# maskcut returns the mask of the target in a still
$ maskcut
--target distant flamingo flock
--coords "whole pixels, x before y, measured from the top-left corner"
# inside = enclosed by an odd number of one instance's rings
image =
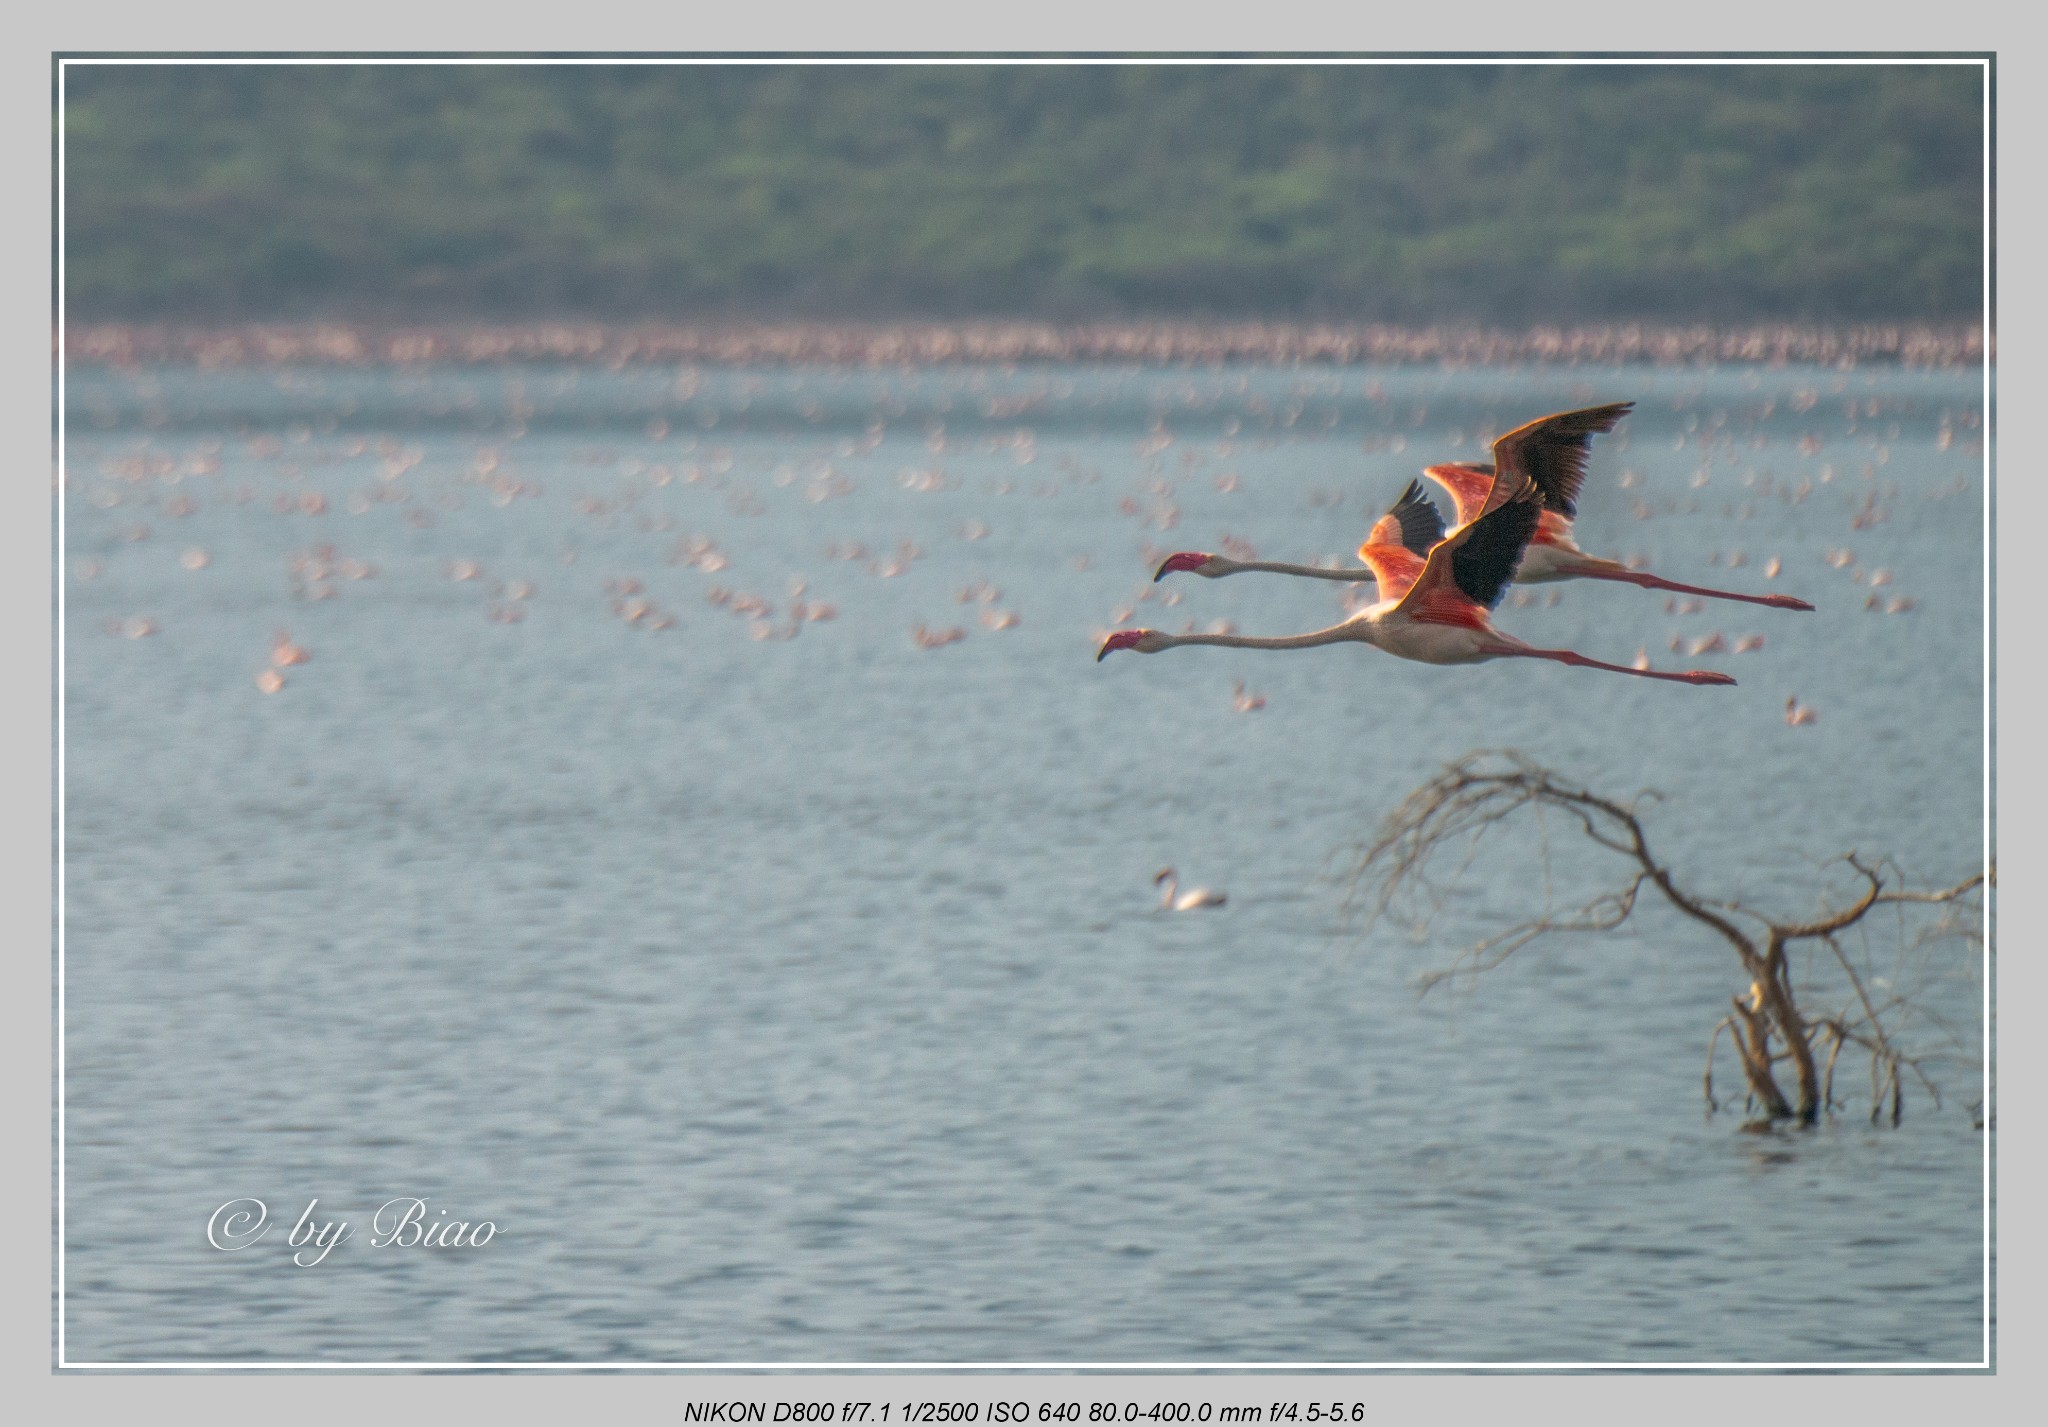
[[[1764,650],[1766,635],[1737,628],[1647,632],[1614,633],[1615,663],[1572,648],[1549,648],[1501,628],[1530,605],[1557,605],[1568,581],[1596,581],[1662,592],[1665,616],[1698,616],[1713,606],[1812,611],[1812,602],[1768,591],[1789,563],[1767,550],[1726,548],[1700,552],[1729,587],[1685,583],[1648,572],[1645,557],[1608,558],[1582,549],[1574,527],[1600,436],[1618,431],[1636,403],[1615,402],[1541,416],[1491,441],[1489,462],[1440,460],[1429,452],[1365,535],[1355,558],[1265,559],[1244,532],[1218,534],[1215,550],[1169,552],[1145,542],[1137,590],[1094,637],[1098,661],[1121,649],[1150,653],[1185,645],[1282,650],[1365,643],[1401,659],[1441,666],[1529,658],[1668,683],[1731,685],[1730,675],[1708,668],[1663,668],[1651,651],[1666,647],[1683,661]],[[789,641],[811,628],[860,626],[864,609],[843,578],[859,573],[902,589],[918,588],[932,533],[851,536],[844,528],[823,548],[835,603],[811,589],[812,575],[791,571],[785,595],[746,576],[747,548],[678,529],[671,508],[647,496],[671,484],[721,496],[734,516],[761,516],[774,496],[735,478],[732,450],[676,437],[694,459],[628,465],[624,487],[579,492],[573,509],[599,526],[658,535],[668,564],[705,579],[687,604],[658,576],[574,572],[560,582],[635,632],[681,629],[707,605],[757,642]],[[296,443],[311,441],[311,428],[248,436],[248,457],[282,465],[293,487],[222,486],[220,498],[295,522],[367,515],[394,504],[409,526],[427,530],[464,506],[465,492],[413,478],[424,449],[363,435],[311,453],[318,462],[375,461],[375,482],[327,493],[303,488]],[[975,439],[1006,468],[987,488],[995,495],[1039,498],[1096,482],[1102,473],[1065,456],[1051,477],[1025,473],[1041,453],[1028,425],[970,438],[975,418],[1014,423],[1052,398],[1042,393],[1024,399],[977,395],[958,431],[928,417],[915,463],[900,467],[895,485],[919,498],[959,491],[962,477],[941,463]],[[184,521],[201,509],[190,488],[157,496],[129,485],[222,474],[217,440],[186,461],[159,449],[110,451],[80,509],[105,515],[103,547],[71,563],[78,581],[99,581],[154,538],[126,507],[146,507],[164,522]],[[1244,573],[1278,574],[1342,585],[1345,619],[1304,633],[1254,636],[1227,619],[1188,617],[1178,633],[1126,626],[1145,601],[1180,618],[1200,596],[1174,573],[1216,579]],[[956,646],[990,635],[1028,641],[1047,625],[1038,613],[1026,621],[991,579],[953,581],[949,613],[936,591],[900,615],[892,635],[937,661],[962,657]],[[499,569],[496,561],[425,545],[438,578],[492,625],[545,624],[543,588],[555,593],[555,578]],[[288,708],[337,667],[320,638],[325,623],[311,612],[250,650],[254,689]],[[380,579],[381,565],[318,540],[285,556],[285,591],[308,604],[340,599],[354,582]],[[1152,530],[1171,531],[1181,519],[1172,481],[1153,468],[1177,439],[1167,416],[1155,411],[1137,447],[1147,475],[1117,506]],[[1851,548],[1829,548],[1821,558],[1872,614],[1908,615],[1920,601],[1897,586],[1913,569],[1866,565]],[[541,494],[541,487],[515,473],[496,439],[476,451],[458,478],[500,511]],[[778,447],[769,480],[809,507],[839,500],[856,489],[852,475],[822,458],[808,468]],[[1239,678],[1229,689],[1229,709],[1264,736],[1287,737],[1291,725],[1263,710],[1284,700]],[[158,613],[113,609],[99,620],[107,635],[160,648],[166,627]],[[1832,466],[1787,478],[1763,472],[1753,494],[1797,505],[1836,477]],[[1009,530],[951,508],[941,530],[981,551],[1000,551]],[[1180,911],[1222,906],[1220,890],[1182,887],[1171,867],[1155,879],[1162,909]],[[236,562],[187,538],[165,553],[199,582]],[[896,411],[885,407],[834,450],[847,461],[875,454]],[[1779,688],[1784,724],[1801,738],[1823,737],[1815,707]],[[1873,484],[1849,522],[1859,532],[1881,527],[1892,513]],[[1615,484],[1635,519],[1651,518],[1634,471],[1623,471]],[[1218,449],[1223,455],[1249,438],[1247,418],[1229,414]],[[1299,401],[1263,415],[1266,428],[1292,427],[1303,412]],[[1324,484],[1307,493],[1310,507],[1347,505],[1345,493]],[[1099,556],[1076,549],[1060,560],[1080,574],[1104,568]],[[579,465],[611,466],[617,453],[596,446],[576,454]],[[1251,488],[1226,469],[1209,481],[1220,495]],[[1373,448],[1409,449],[1407,435],[1369,438]],[[1179,460],[1190,476],[1206,456],[1183,445]],[[1822,439],[1810,431],[1797,445],[1802,458],[1819,453]],[[718,425],[718,411],[706,408],[690,422],[705,432]],[[646,426],[651,441],[672,439],[664,416]],[[807,396],[792,409],[806,420],[816,420],[817,402]],[[579,564],[576,544],[558,547],[563,568]],[[1945,451],[1957,435],[1945,412],[1939,441]],[[1819,396],[1802,390],[1791,405],[1803,414]],[[1712,477],[1704,465],[1691,480],[1695,492]],[[1653,607],[1618,595],[1616,609]],[[1965,490],[1962,477],[1930,499]],[[742,386],[737,412],[754,388]]]

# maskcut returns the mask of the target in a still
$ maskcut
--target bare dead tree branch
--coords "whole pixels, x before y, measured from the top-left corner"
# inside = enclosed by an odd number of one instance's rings
[[[1702,1086],[1711,1113],[1720,1109],[1713,1085],[1714,1061],[1724,1030],[1742,1065],[1751,1100],[1769,1116],[1811,1122],[1834,1105],[1834,1070],[1845,1044],[1870,1055],[1873,1119],[1888,1107],[1895,1124],[1902,1111],[1904,1078],[1910,1074],[1940,1105],[1940,1092],[1923,1067],[1939,1053],[1908,1053],[1886,1022],[1912,1008],[1897,992],[1881,1003],[1840,937],[1880,907],[1939,909],[1939,916],[1913,934],[1900,925],[1901,946],[1915,948],[1952,940],[1982,945],[1981,921],[1971,898],[1996,880],[1982,872],[1940,889],[1911,888],[1890,859],[1869,860],[1854,850],[1839,859],[1863,884],[1851,901],[1804,920],[1784,919],[1738,901],[1716,901],[1687,888],[1653,850],[1639,810],[1656,797],[1648,792],[1627,803],[1594,792],[1510,750],[1469,754],[1407,797],[1360,852],[1346,904],[1355,913],[1363,908],[1366,929],[1400,908],[1417,907],[1423,924],[1444,905],[1458,881],[1483,861],[1485,845],[1526,810],[1538,821],[1537,853],[1543,868],[1543,908],[1458,952],[1446,966],[1423,976],[1422,989],[1483,974],[1539,940],[1562,933],[1599,933],[1617,930],[1637,911],[1645,884],[1683,916],[1712,931],[1733,950],[1750,984],[1711,1034]],[[1545,813],[1563,812],[1590,842],[1628,864],[1627,880],[1570,911],[1556,911],[1550,876],[1552,850]],[[1851,994],[1851,1009],[1809,1017],[1798,999],[1818,988],[1796,986],[1791,954],[1795,944],[1820,942]],[[1778,1083],[1776,1066],[1791,1066],[1796,1092],[1788,1096]],[[1455,849],[1456,867],[1440,881],[1435,865]]]

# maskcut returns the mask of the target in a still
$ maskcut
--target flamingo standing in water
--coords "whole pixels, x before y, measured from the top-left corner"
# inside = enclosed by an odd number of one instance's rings
[[[1155,875],[1155,884],[1163,886],[1160,906],[1162,910],[1183,911],[1222,906],[1228,901],[1225,893],[1204,888],[1192,888],[1185,891],[1180,890],[1175,869],[1168,866]]]
[[[1713,671],[1666,672],[1607,663],[1568,650],[1535,648],[1493,627],[1490,617],[1543,514],[1543,493],[1533,482],[1526,482],[1506,500],[1438,542],[1424,559],[1393,539],[1401,527],[1392,511],[1377,524],[1360,552],[1377,579],[1383,598],[1336,626],[1300,635],[1271,638],[1210,634],[1171,635],[1148,629],[1118,630],[1105,640],[1096,659],[1123,648],[1149,654],[1181,645],[1207,644],[1250,649],[1295,649],[1342,642],[1368,643],[1400,657],[1435,664],[1465,664],[1505,657],[1537,658],[1635,676],[1705,685],[1733,685],[1732,677]]]
[[[1646,588],[1809,611],[1812,604],[1788,595],[1752,595],[1679,583],[1630,569],[1620,562],[1589,555],[1577,546],[1572,530],[1578,495],[1584,481],[1591,436],[1612,430],[1635,404],[1624,402],[1545,416],[1515,429],[1493,442],[1494,464],[1446,463],[1425,468],[1424,475],[1448,491],[1456,506],[1457,525],[1469,524],[1510,497],[1527,479],[1541,491],[1543,511],[1513,579],[1522,585],[1583,578],[1631,583]],[[1373,569],[1325,570],[1267,562],[1235,562],[1194,551],[1169,556],[1154,579],[1176,570],[1190,570],[1213,578],[1251,568],[1357,582],[1376,578]]]

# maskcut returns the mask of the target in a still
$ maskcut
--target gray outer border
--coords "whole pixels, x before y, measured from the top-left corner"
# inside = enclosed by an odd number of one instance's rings
[[[1711,39],[1719,52],[1999,49],[1999,123],[2008,151],[2025,154],[2041,123],[2029,54],[1997,45],[1999,31],[2020,35],[2012,10],[1975,0],[1936,9],[1887,5],[1790,13],[1780,4],[1727,0],[1711,14],[1609,3],[1509,7],[1497,0],[1431,12],[1328,5],[1191,8],[1049,0],[1004,14],[965,15],[950,7],[781,5],[769,12],[688,11],[604,0],[532,17],[493,12],[480,33],[475,12],[358,0],[339,25],[319,13],[213,0],[203,12],[115,0],[83,20],[40,13],[21,26],[32,42],[13,50],[11,100],[24,112],[7,130],[27,180],[49,194],[50,51],[455,50],[482,44],[497,52],[626,52],[660,46],[757,54],[799,42],[815,51],[853,52],[884,46],[995,51],[1415,52],[1682,52]],[[15,1206],[5,1358],[35,1420],[103,1412],[129,1418],[175,1399],[230,1421],[287,1411],[305,1420],[355,1420],[366,1410],[412,1414],[520,1405],[535,1416],[579,1409],[679,1411],[684,1400],[870,1398],[1192,1401],[1365,1400],[1378,1411],[1567,1412],[1606,1419],[1719,1420],[1767,1392],[1773,1415],[1824,1409],[1924,1419],[1944,1378],[1895,1382],[1820,1373],[1821,1381],[1686,1373],[1681,1386],[1656,1375],[1538,1382],[1516,1377],[1222,1374],[1063,1377],[836,1375],[701,1377],[655,1384],[635,1374],[413,1376],[330,1374],[310,1393],[302,1376],[224,1381],[229,1375],[51,1375],[51,1250],[47,1213],[54,1164],[48,1159],[10,1179]],[[33,949],[49,945],[53,692],[23,680],[7,703],[14,767],[17,852],[4,860],[12,885],[4,903],[24,925],[15,964],[48,964]],[[1998,1377],[1947,1389],[1968,1394],[1968,1411],[2016,1421],[2025,1382],[2037,1377],[2040,1315],[2028,1298],[2041,1235],[2026,1212],[1999,1219],[1999,1339],[2020,1349],[2000,1356]],[[16,548],[4,563],[7,654],[19,664],[52,670],[49,484],[22,474],[12,486],[19,516],[0,525]],[[49,227],[41,214],[18,223],[11,349],[20,371],[0,389],[23,408],[16,430],[48,420]],[[15,1144],[40,1141],[50,1154],[50,1000],[18,993],[8,1000],[19,1034],[6,1038]],[[2023,250],[2000,274],[2001,386],[2030,393],[2039,367],[2014,335],[2037,310],[2038,285]],[[2024,1094],[1999,1097],[2001,1202],[2036,1172],[2038,1111]],[[2036,1085],[2040,1051],[2023,1031],[1998,1045],[2003,1084]],[[2041,974],[2026,956],[1997,982],[2008,1006],[2038,1005]],[[2043,498],[2025,481],[2000,492],[2002,526],[2023,529]],[[2000,193],[1998,228],[2025,231],[2036,194],[2012,182]],[[1998,897],[1999,923],[2040,924],[2026,877]],[[2001,762],[2001,784],[2034,787],[2041,755],[2025,742]],[[1998,705],[2014,709],[2037,692],[2037,674],[2008,665]],[[2022,825],[2019,865],[2037,841]]]

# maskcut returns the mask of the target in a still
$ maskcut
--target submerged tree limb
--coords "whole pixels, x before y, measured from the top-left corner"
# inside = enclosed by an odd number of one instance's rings
[[[1751,984],[1711,1035],[1703,1088],[1710,1110],[1720,1108],[1713,1089],[1713,1059],[1725,1029],[1743,1070],[1752,1100],[1770,1117],[1812,1122],[1833,1104],[1834,1067],[1845,1043],[1870,1054],[1873,1118],[1888,1107],[1894,1124],[1902,1113],[1904,1076],[1910,1073],[1939,1104],[1939,1092],[1922,1067],[1932,1056],[1906,1052],[1885,1021],[1906,1006],[1899,996],[1880,1006],[1840,937],[1880,907],[1942,909],[1942,917],[1911,943],[1916,948],[1950,939],[1977,946],[1983,939],[1976,905],[1990,880],[1981,872],[1942,889],[1912,889],[1889,858],[1870,862],[1853,850],[1840,859],[1864,884],[1850,904],[1801,921],[1776,917],[1738,901],[1717,901],[1689,889],[1655,853],[1638,809],[1650,794],[1627,803],[1594,792],[1511,750],[1470,754],[1407,797],[1363,850],[1351,880],[1351,906],[1364,906],[1368,925],[1411,902],[1439,908],[1456,880],[1482,861],[1486,841],[1525,811],[1565,813],[1590,842],[1628,864],[1627,881],[1562,914],[1548,906],[1548,836],[1541,845],[1547,879],[1544,908],[1465,948],[1446,967],[1424,974],[1422,989],[1493,970],[1526,946],[1553,934],[1612,932],[1633,916],[1646,883],[1683,916],[1712,931],[1732,949]],[[1809,1017],[1798,998],[1824,988],[1795,986],[1789,953],[1797,943],[1817,941],[1827,948],[1857,1011]],[[1442,883],[1434,875],[1437,861],[1454,849],[1462,849],[1455,871]],[[1780,1087],[1775,1066],[1789,1063],[1794,1071],[1793,1094]]]

